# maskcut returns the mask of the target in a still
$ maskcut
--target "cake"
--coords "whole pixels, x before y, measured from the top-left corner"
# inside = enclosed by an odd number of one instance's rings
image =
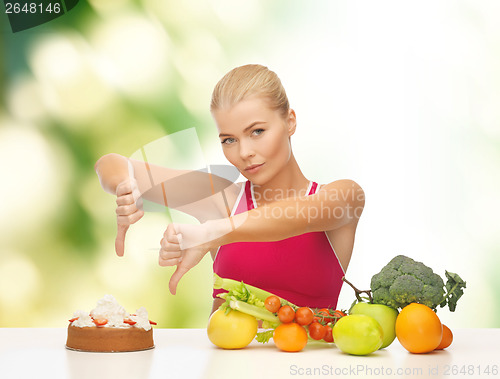
[[[89,312],[78,310],[69,321],[67,340],[66,347],[73,350],[92,352],[129,352],[150,349],[154,347],[152,324],[157,324],[149,320],[148,313],[144,307],[140,308],[133,314],[129,314],[125,310],[116,300],[112,295],[106,295],[97,302],[97,306]]]

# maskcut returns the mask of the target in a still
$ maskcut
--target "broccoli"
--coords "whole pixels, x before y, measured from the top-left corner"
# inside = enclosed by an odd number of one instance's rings
[[[447,279],[446,287],[441,277],[430,268],[423,264],[403,255],[398,255],[391,260],[387,265],[383,267],[379,273],[374,275],[371,280],[371,293],[374,303],[384,304],[394,308],[402,308],[413,302],[424,304],[435,310],[437,306],[444,307],[448,304],[450,311],[454,311],[458,300],[463,294],[463,289],[467,284],[457,274],[445,272]]]

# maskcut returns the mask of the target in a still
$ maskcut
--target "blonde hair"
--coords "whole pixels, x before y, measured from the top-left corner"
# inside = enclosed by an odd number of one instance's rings
[[[234,68],[229,72],[218,82],[213,91],[210,108],[211,112],[221,109],[228,109],[244,99],[253,95],[261,96],[267,100],[270,108],[280,112],[283,117],[287,116],[289,109],[289,102],[284,88],[276,73],[261,65],[250,64]]]

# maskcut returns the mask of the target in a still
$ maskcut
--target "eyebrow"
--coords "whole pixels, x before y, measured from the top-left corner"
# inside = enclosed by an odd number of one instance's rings
[[[260,124],[265,124],[265,122],[263,121],[257,121],[255,122],[254,122],[248,126],[243,130],[244,134],[246,132],[253,127]],[[220,135],[219,133],[219,137],[227,137],[232,135],[230,134],[225,134],[221,133]]]

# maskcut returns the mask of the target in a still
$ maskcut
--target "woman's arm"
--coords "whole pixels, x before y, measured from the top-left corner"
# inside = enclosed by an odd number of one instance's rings
[[[326,185],[314,195],[292,198],[276,202],[253,209],[251,211],[233,216],[229,223],[225,220],[217,220],[212,222],[216,238],[211,243],[217,246],[238,242],[263,241],[275,241],[310,232],[335,230],[351,223],[357,223],[363,210],[365,201],[364,192],[358,184],[350,180],[340,180]]]
[[[228,216],[227,204],[222,197],[223,192],[228,204],[235,200],[239,191],[239,187],[229,180],[217,175],[195,170],[177,170],[127,158],[118,154],[107,154],[99,159],[95,165],[95,169],[104,190],[109,193],[115,194],[119,184],[134,178],[140,197],[171,208],[176,209],[193,216],[202,222],[212,219]]]
[[[232,217],[209,221],[201,225],[169,225],[162,240],[159,261],[161,266],[172,266],[176,264],[177,268],[170,281],[170,290],[174,294],[179,280],[188,270],[198,263],[209,250],[219,246],[235,242],[268,241],[275,241],[310,232],[335,230],[350,224],[356,225],[363,211],[365,199],[363,190],[358,184],[350,180],[340,180],[326,185],[315,195],[291,198],[259,207]]]
[[[99,159],[94,166],[102,187],[107,192],[117,196],[116,203],[117,224],[118,224],[115,246],[116,253],[121,257],[124,253],[124,242],[126,233],[130,225],[141,219],[144,214],[142,207],[142,198],[147,199],[194,216],[201,222],[229,215],[229,208],[234,202],[237,196],[237,185],[219,176],[198,171],[178,170],[171,169],[127,158],[118,154],[107,154]]]

